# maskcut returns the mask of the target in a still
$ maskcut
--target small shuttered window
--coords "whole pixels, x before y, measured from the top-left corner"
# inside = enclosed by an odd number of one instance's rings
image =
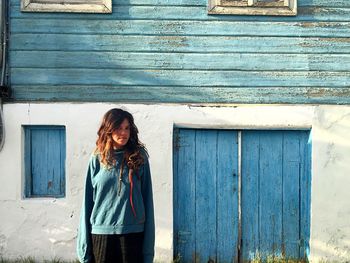
[[[65,126],[24,126],[24,140],[25,148],[24,152],[25,172],[25,197],[65,197],[65,158],[66,154],[65,137]]]
[[[287,16],[293,16],[297,15],[297,0],[209,0],[208,7],[208,14],[221,14],[250,15],[264,15]]]
[[[21,11],[28,12],[72,12],[93,13],[112,13],[112,0],[21,0]]]

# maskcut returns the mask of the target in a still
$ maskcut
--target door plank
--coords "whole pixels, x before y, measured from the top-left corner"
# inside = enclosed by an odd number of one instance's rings
[[[295,132],[290,131],[288,132],[284,132],[283,137],[283,216],[283,235],[282,254],[286,257],[292,259],[299,259],[299,231],[300,233],[299,222],[300,210],[299,205],[300,197],[299,193],[300,187],[299,183],[300,177],[300,165],[301,157],[299,153],[301,141],[300,142],[299,132],[295,131]]]
[[[259,214],[260,218],[260,251],[263,257],[268,256],[281,256],[282,230],[282,152],[282,133],[277,131],[272,132],[270,131],[260,131],[260,161],[259,159],[260,170],[259,186],[260,194],[259,208],[260,210]]]
[[[185,262],[191,262],[195,249],[195,205],[195,132],[191,130],[181,129],[179,131],[177,145],[178,148],[176,173],[174,179],[174,191],[176,203],[174,207],[174,222],[175,240],[174,254],[175,259],[180,253],[181,259]]]
[[[233,131],[218,131],[217,162],[217,262],[237,262],[238,256],[238,227],[239,223],[238,212],[238,153],[237,132]]]
[[[196,207],[196,262],[207,262],[210,260],[216,261],[216,213],[217,209],[216,204],[216,178],[217,156],[217,131],[203,130],[197,130],[196,133]]]
[[[260,139],[256,131],[246,131],[242,133],[242,176],[241,182],[242,186],[241,191],[241,205],[242,235],[241,254],[243,261],[253,260],[257,256],[256,253],[259,249],[259,172],[259,151]]]
[[[311,193],[311,149],[312,145],[311,136],[310,132],[306,131],[302,133],[301,132],[300,137],[302,142],[304,142],[300,144],[300,155],[304,157],[301,163],[300,173],[300,222],[301,226],[300,233],[300,257],[306,261],[309,254],[310,222],[310,215]]]

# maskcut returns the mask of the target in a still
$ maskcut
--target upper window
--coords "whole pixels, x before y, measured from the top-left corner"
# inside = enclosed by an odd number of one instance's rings
[[[225,14],[248,15],[264,15],[287,16],[293,16],[297,15],[297,0],[209,0],[208,13],[211,14]]]
[[[28,12],[72,12],[93,13],[112,13],[112,0],[21,0],[21,11]]]
[[[24,155],[25,177],[25,197],[65,197],[65,162],[66,150],[65,141],[65,126],[40,126],[32,125],[30,126],[24,126]]]

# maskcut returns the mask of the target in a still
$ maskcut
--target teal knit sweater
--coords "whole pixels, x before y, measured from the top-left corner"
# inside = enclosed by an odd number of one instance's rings
[[[138,171],[133,173],[132,178],[129,178],[129,168],[124,164],[120,188],[119,190],[119,176],[124,153],[123,151],[116,151],[116,165],[110,169],[100,163],[98,154],[92,155],[90,159],[86,178],[84,198],[81,213],[77,241],[77,254],[80,262],[92,262],[92,249],[91,234],[122,234],[144,232],[144,240],[143,247],[144,263],[148,263],[153,262],[155,233],[153,199],[151,178],[149,164],[146,154],[143,156],[145,161]]]

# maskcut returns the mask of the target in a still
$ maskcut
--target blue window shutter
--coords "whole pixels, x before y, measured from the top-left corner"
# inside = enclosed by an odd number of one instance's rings
[[[65,197],[65,128],[61,126],[24,126],[25,134],[25,197]]]

